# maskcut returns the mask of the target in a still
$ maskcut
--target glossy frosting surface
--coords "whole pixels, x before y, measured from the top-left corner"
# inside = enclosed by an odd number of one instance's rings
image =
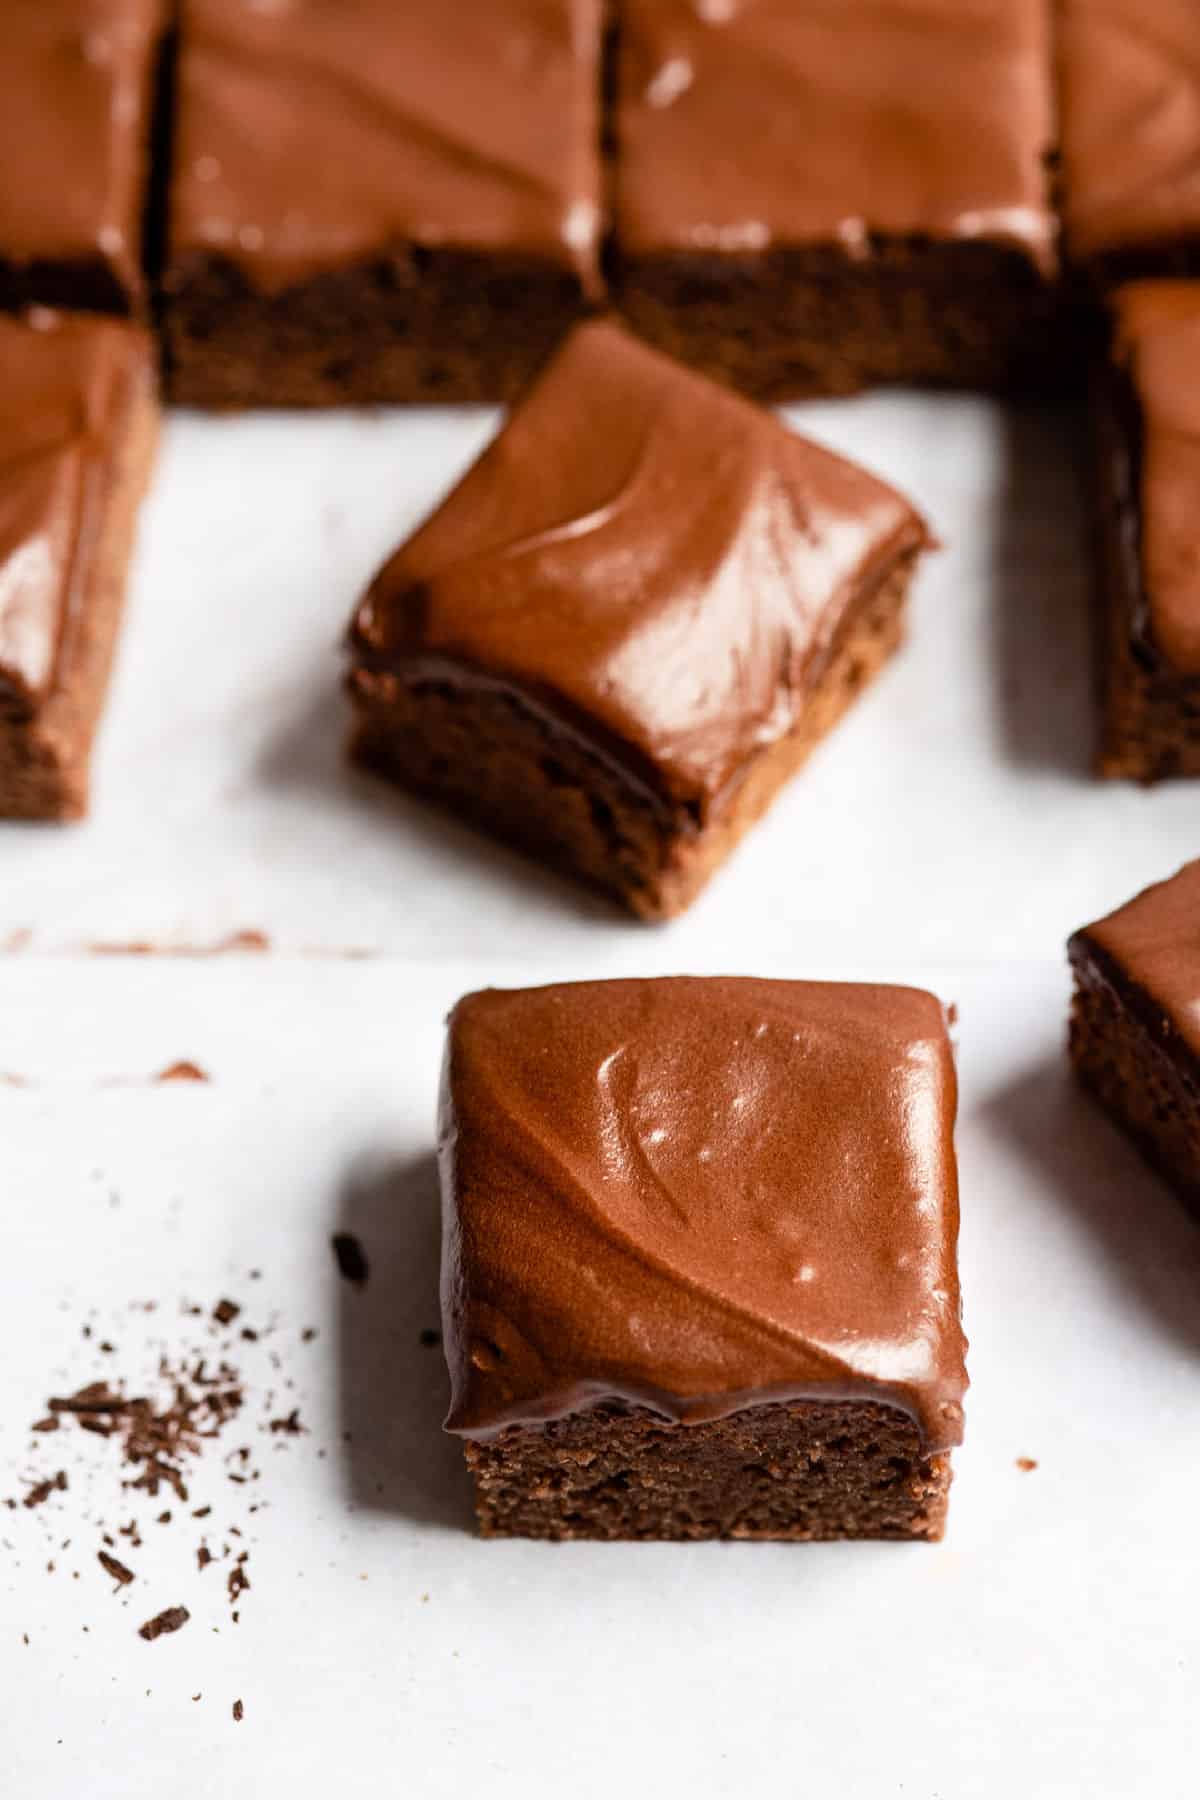
[[[1200,676],[1200,538],[1196,529],[1200,501],[1200,284],[1183,281],[1129,283],[1116,291],[1112,302],[1114,319],[1113,358],[1128,377],[1134,402],[1139,441],[1136,447],[1138,531],[1142,612],[1155,648],[1180,673]]]
[[[792,729],[847,610],[903,556],[928,542],[924,525],[907,500],[866,472],[788,431],[772,416],[662,357],[613,325],[595,322],[578,328],[501,433],[445,503],[384,568],[360,609],[354,632],[354,652],[365,661],[415,678],[432,671],[461,683],[501,681],[610,746],[672,801],[708,811],[751,757]]]
[[[564,1413],[606,1396],[639,1400],[683,1420],[715,1417],[761,1398],[869,1399],[897,1405],[919,1422],[929,1450],[960,1442],[965,1373],[956,1266],[955,1071],[940,1002],[919,990],[837,984],[684,978],[590,983],[468,995],[451,1016],[440,1128],[444,1207],[443,1313],[453,1392],[448,1428],[469,1435]]]
[[[1042,160],[1052,141],[1048,0],[803,0],[624,0],[618,127],[620,151],[617,210],[620,243],[631,254],[671,251],[757,251],[780,245],[838,244],[852,255],[869,256],[871,234],[997,241],[1015,245],[1045,266],[1052,264],[1055,235]]]
[[[152,354],[147,337],[133,326],[96,317],[45,315],[54,322],[39,328],[0,315],[0,694],[33,706],[52,686],[58,645],[77,605],[89,538],[104,492],[114,424],[126,403],[132,371],[148,375]]]
[[[1060,51],[1063,168],[1067,243],[1075,255],[1085,257],[1142,248],[1165,248],[1200,237],[1200,17],[1194,0],[1061,0]]]
[[[1186,864],[1174,877],[1146,888],[1127,904],[1077,934],[1071,945],[1075,955],[1097,946],[1125,980],[1137,986],[1194,1054],[1200,1058],[1200,860]]]
[[[159,30],[160,0],[4,0],[0,8],[0,68],[4,75],[3,102],[0,106],[0,257],[20,260],[100,258],[130,292],[140,289],[140,244],[152,63]]]
[[[231,260],[268,290],[367,258],[383,257],[391,245],[488,251],[548,258],[592,283],[600,229],[599,96],[600,0],[346,0],[184,0],[171,223],[172,254],[205,253]]]

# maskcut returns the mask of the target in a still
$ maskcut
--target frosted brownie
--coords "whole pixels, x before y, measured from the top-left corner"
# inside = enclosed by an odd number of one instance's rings
[[[147,201],[155,84],[164,12],[163,0],[4,0],[0,8],[0,69],[4,81],[0,112],[0,307],[16,311],[32,304],[123,313],[140,311],[144,300],[143,219]]]
[[[1103,775],[1153,781],[1168,777],[1200,775],[1200,564],[1196,552],[1196,522],[1200,509],[1200,281],[1133,282],[1117,289],[1111,299],[1112,326],[1109,359],[1097,372],[1093,439],[1097,496],[1097,646],[1102,718],[1098,768]]]
[[[1063,212],[1066,249],[1075,262],[1102,278],[1174,272],[1200,274],[1200,28],[1195,0],[1059,0],[1059,49]]]
[[[71,820],[86,811],[91,746],[103,702],[119,621],[138,505],[150,470],[157,430],[156,355],[152,341],[142,329],[122,321],[82,315],[36,315],[36,323],[0,317],[0,819]]]
[[[508,400],[600,291],[601,182],[599,109],[601,0],[337,0],[292,0],[267,7],[250,0],[183,0],[165,290],[171,392],[182,403],[215,407]]]
[[[929,534],[910,502],[870,474],[790,432],[771,415],[655,352],[607,321],[579,326],[490,447],[445,502],[381,570],[352,623],[350,692],[357,712],[354,753],[364,763],[655,919],[682,910],[899,643],[909,581]]]
[[[1200,1217],[1200,861],[1192,861],[1170,879],[1147,888],[1126,905],[1074,934],[1068,946],[1075,984],[1069,1035],[1070,1057],[1080,1077],[1111,1116]]]
[[[637,329],[661,347],[761,398],[847,391],[876,380],[999,387],[1054,379],[1056,235],[1046,164],[1053,142],[1049,0],[897,0],[885,7],[832,0],[621,0],[616,114],[615,228],[620,305]]]
[[[956,1259],[955,1073],[942,1005],[931,994],[902,988],[761,980],[684,978],[590,983],[468,995],[450,1017],[439,1132],[444,1215],[442,1282],[443,1332],[453,1391],[447,1428],[462,1437],[484,1535],[546,1538],[939,1538],[944,1527],[952,1448],[961,1441],[965,1372]]]

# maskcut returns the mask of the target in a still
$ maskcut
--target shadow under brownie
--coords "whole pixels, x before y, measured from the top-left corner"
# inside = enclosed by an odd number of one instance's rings
[[[350,692],[357,714],[353,750],[358,760],[653,919],[682,911],[898,644],[909,579],[930,535],[910,503],[873,476],[790,432],[768,414],[666,359],[607,321],[578,328],[473,470],[378,576],[352,624]]]
[[[153,460],[158,419],[155,349],[148,333],[125,322],[81,315],[52,315],[36,324],[0,317],[0,818],[57,821],[79,818],[87,809],[90,752],[103,701],[118,628],[137,513]]]
[[[847,5],[844,0],[774,0],[704,10],[687,0],[625,0],[620,10],[615,183],[616,279],[621,310],[649,341],[758,397],[775,400],[851,391],[869,382],[904,381],[1003,389],[1059,382],[1055,229],[1045,164],[1052,142],[1050,27],[1045,0],[905,0],[887,9]]]
[[[234,0],[183,0],[165,306],[170,392],[179,403],[218,408],[510,399],[600,293],[601,182],[599,138],[601,0],[411,0],[400,10],[389,0],[301,0],[281,12]]]
[[[918,990],[844,984],[684,978],[590,983],[467,996],[450,1018],[439,1136],[443,1189],[443,1333],[453,1392],[447,1427],[462,1436],[483,1534],[557,1538],[935,1538],[941,1535],[966,1382],[956,1272],[955,1073],[941,1003]]]
[[[1200,1219],[1200,959],[1200,862],[1191,862],[1169,880],[1154,885],[1105,918],[1075,933],[1068,946],[1074,979],[1069,1041],[1070,1055],[1078,1076]]]

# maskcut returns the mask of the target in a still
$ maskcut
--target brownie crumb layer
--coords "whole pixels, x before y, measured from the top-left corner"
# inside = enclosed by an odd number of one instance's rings
[[[810,1541],[848,1538],[939,1539],[943,1532],[951,1474],[949,1455],[925,1455],[915,1424],[896,1409],[877,1405],[798,1402],[753,1407],[716,1421],[683,1426],[644,1409],[604,1405],[540,1427],[512,1428],[493,1440],[464,1446],[475,1484],[477,1517],[482,1535],[556,1539],[766,1539]]]

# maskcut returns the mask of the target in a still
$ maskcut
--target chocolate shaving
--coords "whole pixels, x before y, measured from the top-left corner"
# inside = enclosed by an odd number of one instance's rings
[[[232,1715],[235,1722],[241,1722],[244,1717],[244,1709],[242,1700],[239,1698],[234,1701],[232,1708]]]
[[[22,1504],[27,1509],[33,1509],[43,1504],[53,1493],[68,1491],[68,1482],[66,1472],[60,1469],[54,1476],[33,1484],[24,1497]]]
[[[299,1409],[295,1408],[285,1417],[272,1419],[269,1424],[269,1429],[272,1434],[297,1435],[303,1434],[305,1428],[301,1423],[299,1417]]]
[[[359,1239],[350,1233],[336,1233],[331,1241],[339,1272],[344,1279],[356,1286],[365,1286],[369,1276],[369,1264]]]
[[[240,1305],[226,1298],[222,1298],[213,1309],[213,1318],[218,1324],[227,1325],[233,1322],[239,1315],[241,1311]]]
[[[189,1621],[190,1615],[184,1606],[175,1606],[164,1610],[153,1618],[147,1621],[139,1628],[138,1635],[148,1643],[162,1636],[176,1632]]]
[[[133,1572],[116,1558],[102,1549],[98,1554],[98,1559],[101,1565],[114,1581],[121,1587],[127,1586],[134,1581],[135,1577]]]

